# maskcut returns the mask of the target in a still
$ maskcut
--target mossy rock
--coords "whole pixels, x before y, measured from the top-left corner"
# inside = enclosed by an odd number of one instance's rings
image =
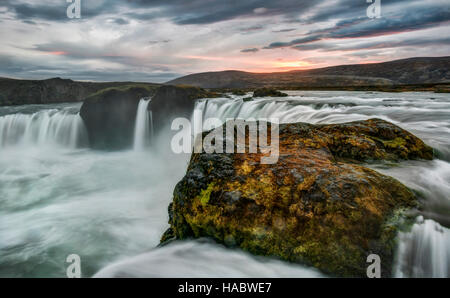
[[[246,95],[248,93],[244,90],[236,89],[231,91],[233,92],[232,93],[233,95],[242,96]]]
[[[254,91],[253,97],[286,97],[289,96],[285,93],[283,93],[275,89],[269,88],[261,88]]]
[[[170,228],[161,240],[209,237],[230,247],[239,247],[254,254],[275,257],[289,261],[313,266],[331,275],[349,277],[366,277],[367,255],[378,254],[382,261],[382,276],[387,278],[391,274],[396,235],[405,210],[417,207],[416,195],[395,179],[353,162],[389,158],[432,158],[432,150],[415,136],[390,123],[377,119],[334,125],[314,125],[299,123],[280,125],[280,156],[277,164],[265,165],[260,163],[261,154],[193,154],[186,175],[175,187],[173,202],[169,207]]]
[[[118,92],[137,93],[141,93],[141,97],[149,96],[150,94],[154,94],[157,87],[155,86],[150,86],[144,83],[140,84],[139,83],[130,84],[119,86],[115,86],[102,89],[88,96],[87,99],[94,101],[99,101],[104,100],[111,96],[115,96],[113,94]]]
[[[412,159],[425,159],[429,160],[433,158],[433,149],[425,144],[423,141],[412,134],[389,122],[379,119],[370,119],[366,121],[357,121],[343,124],[321,125],[317,126],[318,130],[325,135],[327,146],[336,157],[349,158],[362,161],[381,160],[388,160],[390,161]]]
[[[153,112],[153,123],[155,131],[159,131],[166,127],[169,127],[174,119],[179,117],[190,118],[194,109],[195,105],[197,99],[206,98],[212,98],[221,97],[220,93],[212,92],[202,88],[184,85],[179,85],[175,86],[169,85],[164,85],[157,89],[156,93],[152,99],[149,107]]]
[[[80,114],[86,126],[91,147],[98,149],[121,149],[130,147],[133,140],[136,115],[138,105],[141,98],[148,97],[155,93],[154,88],[133,86],[128,86],[109,88],[99,91],[85,99],[80,111]]]

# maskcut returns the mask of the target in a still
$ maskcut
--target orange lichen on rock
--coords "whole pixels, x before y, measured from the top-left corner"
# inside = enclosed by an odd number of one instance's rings
[[[280,125],[279,161],[275,164],[266,165],[259,162],[262,154],[193,154],[186,176],[179,182],[174,192],[174,199],[169,209],[171,227],[162,238],[163,242],[172,237],[179,239],[209,237],[228,246],[239,247],[255,254],[276,257],[286,260],[314,266],[327,273],[339,276],[365,276],[366,256],[372,253],[379,254],[383,261],[383,276],[390,275],[397,226],[390,220],[402,210],[415,207],[417,203],[415,195],[398,181],[350,161],[363,161],[385,159],[392,160],[406,158],[432,158],[432,149],[416,137],[394,125],[378,119],[335,125],[313,125],[302,123]]]

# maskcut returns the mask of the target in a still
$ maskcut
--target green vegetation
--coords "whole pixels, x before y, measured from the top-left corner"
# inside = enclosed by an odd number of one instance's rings
[[[287,97],[288,95],[277,90],[272,88],[259,88],[261,89],[256,89],[253,94],[253,97]]]
[[[432,149],[415,136],[388,122],[378,119],[330,125],[313,125],[304,123],[280,124],[280,158],[277,164],[263,165],[259,161],[263,154],[193,154],[186,175],[175,187],[173,202],[169,208],[170,228],[162,237],[161,242],[177,239],[209,237],[228,246],[238,247],[257,255],[277,257],[287,261],[311,265],[331,275],[353,277],[364,277],[366,272],[366,259],[369,254],[376,253],[382,258],[382,277],[388,277],[391,273],[396,236],[399,229],[408,228],[412,221],[405,220],[407,211],[418,206],[416,195],[397,180],[360,165],[360,161],[410,159],[415,158],[432,159]]]
[[[141,88],[145,89],[150,92],[151,92],[157,89],[157,86],[149,85],[145,83],[135,83],[131,84],[116,86],[106,88],[98,90],[98,91],[88,96],[91,97],[95,97],[106,93],[112,90],[124,91],[128,91],[133,88]]]

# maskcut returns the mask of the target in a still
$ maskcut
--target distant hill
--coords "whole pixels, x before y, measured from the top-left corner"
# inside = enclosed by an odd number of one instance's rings
[[[446,83],[450,82],[450,56],[445,57],[435,57],[413,58],[392,61],[382,63],[347,65],[338,66],[307,70],[299,70],[286,72],[266,73],[254,73],[239,71],[234,71],[208,72],[189,75],[168,82],[165,84],[178,85],[190,85],[205,88],[253,88],[273,86],[274,87],[331,87],[354,86],[381,86],[415,84]]]
[[[5,78],[0,78],[0,106],[9,105],[35,104],[48,103],[73,102],[81,101],[90,95],[102,90],[109,88],[123,88],[129,86],[134,86],[151,87],[158,86],[158,84],[146,83],[120,82],[108,82],[104,83],[86,82],[80,82],[67,79],[55,78],[44,80],[20,80]]]
[[[209,72],[189,75],[165,83],[172,85],[190,85],[204,88],[231,89],[235,88],[242,89],[251,89],[263,87],[294,88],[323,88],[338,89],[344,87],[348,90],[362,90],[361,86],[380,86],[380,91],[392,89],[399,91],[425,90],[441,92],[450,92],[450,57],[429,57],[427,58],[412,58],[380,63],[336,66],[317,69],[270,73],[254,73],[239,71],[233,71]],[[82,101],[89,96],[109,88],[125,88],[136,87],[153,88],[161,85],[150,83],[118,82],[107,82],[103,83],[74,81],[69,79],[54,78],[45,80],[19,80],[7,78],[0,78],[0,106],[30,104],[70,102]],[[440,84],[447,83],[447,85],[404,88],[394,87],[400,85],[425,84]]]

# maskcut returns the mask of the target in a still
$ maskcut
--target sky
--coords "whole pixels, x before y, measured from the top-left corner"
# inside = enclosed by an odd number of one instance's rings
[[[124,81],[165,82],[181,76],[193,73],[234,69],[253,72],[274,72],[316,68],[344,64],[372,63],[412,57],[439,56],[450,56],[450,0],[381,0],[380,18],[369,18],[367,11],[371,0],[120,0],[80,0],[81,17],[70,19],[67,14],[68,0],[0,0],[0,76],[27,79],[42,79],[58,77],[87,81]]]

